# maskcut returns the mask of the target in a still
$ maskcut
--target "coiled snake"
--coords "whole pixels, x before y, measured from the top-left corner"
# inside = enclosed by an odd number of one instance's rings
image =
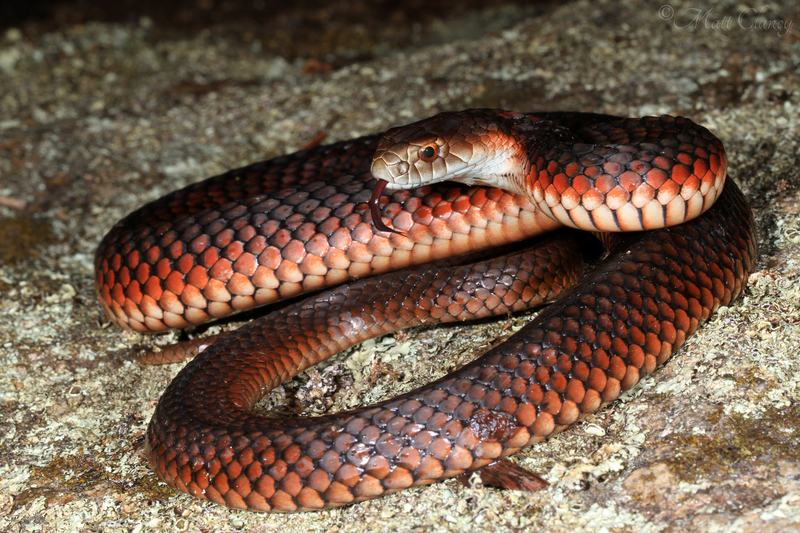
[[[233,507],[264,511],[312,510],[362,500],[481,468],[559,431],[611,401],[661,365],[720,306],[740,296],[756,256],[754,223],[741,193],[726,176],[726,156],[720,140],[688,119],[669,117],[634,119],[579,113],[520,114],[490,109],[447,113],[378,135],[313,148],[241,168],[179,190],[139,209],[114,226],[101,243],[95,258],[97,288],[104,311],[120,326],[139,331],[157,331],[196,324],[257,305],[370,275],[526,238],[563,224],[599,232],[635,231],[631,236],[613,240],[611,254],[592,272],[508,340],[461,369],[419,389],[374,406],[315,418],[268,418],[254,414],[250,408],[267,391],[344,347],[387,331],[435,320],[454,320],[512,311],[542,300],[572,281],[555,264],[575,262],[575,251],[550,241],[533,250],[469,267],[409,271],[386,277],[367,278],[329,291],[250,323],[210,345],[181,371],[159,401],[146,435],[150,463],[161,480],[193,495]],[[383,183],[376,190],[372,174],[389,182],[388,202],[380,206]]]

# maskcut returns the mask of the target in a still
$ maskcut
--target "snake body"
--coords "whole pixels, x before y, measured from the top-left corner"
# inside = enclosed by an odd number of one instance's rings
[[[155,331],[189,324],[343,280],[518,239],[564,223],[601,231],[643,229],[678,222],[678,214],[700,217],[681,224],[617,239],[611,253],[598,267],[516,334],[472,363],[431,384],[378,405],[324,417],[271,419],[254,414],[251,408],[266,391],[345,346],[383,332],[436,319],[468,318],[541,300],[549,290],[569,283],[548,261],[551,256],[568,263],[574,254],[553,244],[465,270],[461,267],[367,279],[330,291],[245,326],[207,348],[178,374],[159,402],[146,434],[150,462],[159,478],[182,491],[233,507],[264,511],[311,510],[359,501],[477,469],[561,430],[614,399],[660,365],[720,306],[730,304],[742,291],[757,254],[753,218],[740,190],[726,177],[725,153],[718,139],[689,120],[669,117],[632,119],[586,114],[518,114],[484,109],[442,115],[399,130],[300,152],[240,169],[178,191],[131,214],[108,233],[96,255],[96,278],[102,305],[115,322],[131,329]],[[381,213],[398,233],[381,232],[369,222],[370,167],[395,189]],[[401,189],[444,176],[472,183],[503,184],[518,194],[446,183],[411,190]],[[469,163],[489,154],[478,176]],[[498,153],[513,153],[513,163],[497,163]],[[540,281],[539,290],[525,284],[530,277]]]

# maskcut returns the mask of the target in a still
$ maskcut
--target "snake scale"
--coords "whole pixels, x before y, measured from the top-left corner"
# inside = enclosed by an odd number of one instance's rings
[[[667,360],[720,306],[728,305],[741,294],[757,254],[753,217],[740,191],[726,176],[727,162],[722,143],[707,130],[685,118],[664,116],[631,119],[584,113],[515,113],[493,109],[447,113],[388,132],[313,148],[227,172],[172,193],[135,211],[112,228],[95,253],[96,283],[103,309],[116,324],[135,331],[154,332],[201,323],[258,305],[351,281],[249,323],[206,348],[178,374],[158,403],[146,435],[149,460],[159,479],[190,494],[232,507],[262,511],[313,510],[367,499],[478,469],[550,436],[613,400]],[[564,288],[558,300],[503,343],[462,368],[426,386],[374,406],[315,418],[270,418],[252,413],[251,407],[270,389],[345,347],[386,332],[418,324],[506,313],[547,299]],[[371,276],[472,251],[515,242],[563,225],[603,232],[611,247],[609,255],[578,283],[560,267],[578,262],[576,250],[549,240],[535,248],[477,264]]]

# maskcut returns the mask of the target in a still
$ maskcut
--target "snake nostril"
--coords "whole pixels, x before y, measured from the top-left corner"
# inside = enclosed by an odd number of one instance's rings
[[[399,173],[400,174],[404,174],[408,173],[410,167],[408,163],[404,161],[399,163],[396,167]]]

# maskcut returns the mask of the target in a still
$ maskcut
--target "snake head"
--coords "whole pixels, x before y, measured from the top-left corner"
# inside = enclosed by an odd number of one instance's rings
[[[508,171],[510,162],[509,154],[514,155],[516,150],[507,150],[513,143],[508,117],[498,110],[473,109],[465,112],[448,112],[405,126],[390,129],[386,132],[376,148],[371,168],[372,175],[377,179],[387,181],[387,189],[408,189],[450,180],[470,185],[478,184],[496,187],[498,176]]]
[[[472,109],[458,112],[446,112],[412,124],[389,129],[378,143],[370,171],[377,181],[370,203],[370,209],[375,227],[381,231],[400,233],[384,224],[380,215],[380,201],[383,190],[409,189],[445,181],[454,181],[469,185],[482,185],[499,187],[509,190],[520,190],[521,179],[520,172],[525,166],[516,128],[521,124],[530,122],[526,115],[506,111],[489,109]]]

